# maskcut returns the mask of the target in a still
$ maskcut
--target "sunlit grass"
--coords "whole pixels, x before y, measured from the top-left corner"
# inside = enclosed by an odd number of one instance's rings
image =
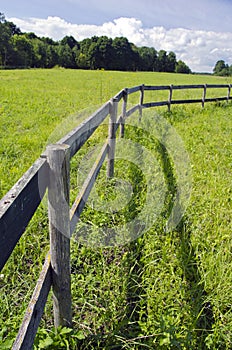
[[[193,181],[193,186],[190,204],[180,225],[172,232],[164,232],[170,197],[166,198],[167,206],[149,231],[136,240],[125,246],[93,249],[82,245],[73,238],[72,245],[72,285],[74,320],[74,333],[55,334],[51,329],[52,315],[48,305],[37,340],[37,347],[47,341],[47,348],[66,348],[61,342],[67,339],[71,349],[108,349],[112,348],[137,349],[146,348],[155,349],[231,349],[232,325],[231,303],[232,299],[231,232],[231,141],[232,137],[231,105],[212,103],[202,109],[200,105],[174,106],[170,114],[166,112],[166,107],[159,109],[175,128],[183,140],[191,161]],[[55,128],[60,124],[64,134],[92,110],[96,109],[123,88],[143,84],[150,85],[228,83],[228,79],[206,76],[191,76],[161,73],[132,73],[54,69],[50,70],[0,71],[0,112],[1,138],[0,149],[1,165],[0,172],[1,196],[5,194],[42,152],[51,139],[53,143],[62,136]],[[46,208],[41,207],[0,275],[0,322],[1,326],[0,343],[13,339],[21,322],[48,248],[48,234]],[[135,193],[130,208],[142,208],[144,197],[139,201],[139,191],[144,196],[146,186],[139,170],[135,167],[118,162],[115,173],[125,179],[133,180]],[[158,144],[149,139],[144,132],[127,127],[126,136],[152,151],[162,165],[163,160]],[[83,220],[100,224],[113,218],[100,213],[90,213],[92,218],[88,218],[88,208],[83,214]],[[100,173],[98,186],[102,195],[114,199],[114,190],[105,193],[105,174]],[[92,146],[99,141],[99,135],[86,145],[73,163],[75,167]],[[166,178],[173,182],[173,171],[168,158],[165,168],[168,173]],[[125,221],[134,214],[125,209],[121,217]],[[129,103],[138,103],[139,94],[129,96]],[[166,98],[167,92],[158,96],[153,92],[149,99]],[[72,190],[74,192],[77,172],[73,170]],[[190,98],[188,90],[183,98]],[[141,187],[136,183],[142,179]],[[168,187],[175,188],[175,182]],[[81,110],[87,110],[81,115]]]

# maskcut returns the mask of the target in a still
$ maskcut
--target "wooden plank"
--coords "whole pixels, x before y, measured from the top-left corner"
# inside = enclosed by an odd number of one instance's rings
[[[51,279],[51,275],[50,254],[48,254],[38,280],[34,291],[28,306],[21,326],[15,341],[13,345],[12,350],[27,350],[32,349],[34,341],[40,321],[42,317],[43,313],[51,286],[52,281]]]
[[[167,101],[162,101],[160,102],[155,102],[145,103],[143,104],[143,108],[148,108],[160,106],[165,106],[169,104],[169,102]],[[173,104],[173,101],[172,102]]]
[[[202,99],[188,99],[186,100],[173,100],[172,99],[171,104],[175,105],[180,104],[202,103]],[[169,101],[164,101],[160,102],[152,102],[143,104],[143,108],[149,108],[153,107],[169,105]],[[205,98],[205,101],[203,102],[212,102],[223,101],[228,100],[228,97],[221,97],[217,98]],[[129,110],[127,113],[130,112]],[[232,99],[232,97],[229,98]]]
[[[228,102],[230,100],[231,86],[229,83],[228,87],[227,100]]]
[[[116,136],[116,130],[117,114],[118,102],[117,102],[113,100],[111,101],[110,116],[109,122],[108,137],[108,151],[107,170],[107,177],[111,179],[114,175],[114,160],[115,156]]]
[[[136,105],[126,112],[126,118],[127,118],[135,112],[140,108],[140,107],[139,103],[138,105]],[[144,103],[143,106],[141,107],[144,107]]]
[[[126,89],[124,89],[122,90],[112,98],[117,102],[121,102],[119,101],[124,97],[125,93],[125,90],[128,90]]]
[[[134,93],[138,91],[140,91],[141,86],[139,86],[141,85],[130,88],[127,89],[127,93],[128,95]]]
[[[142,105],[144,101],[144,84],[140,86],[140,100],[139,104]]]
[[[205,84],[203,89],[202,104],[202,108],[204,108],[206,96],[207,88],[207,84]]]
[[[45,193],[48,183],[48,169],[46,159],[39,158],[20,179],[2,199],[0,203],[0,270],[2,269],[9,257],[18,241],[25,230],[35,211],[39,205]]]
[[[125,124],[126,115],[127,105],[127,101],[128,97],[127,92],[126,90],[123,97],[122,112],[122,116],[120,126],[120,138],[124,138]]]
[[[183,104],[187,103],[185,104],[198,103],[202,103],[202,99],[188,99],[186,100],[172,100],[172,104]]]
[[[174,85],[172,86],[173,90],[177,90],[192,89],[199,89],[204,88],[204,84],[200,84],[202,85]],[[144,90],[164,90],[169,90],[170,88],[170,86],[161,86],[163,85],[157,86],[153,86],[145,85],[144,88]],[[213,84],[207,84],[207,87],[212,88],[228,88],[228,83],[227,85],[223,84],[217,84],[219,85]]]
[[[207,88],[228,88],[228,83],[227,85],[223,84],[207,84]]]
[[[196,103],[202,103],[202,99],[192,99],[194,100],[188,99],[190,100],[172,100],[172,104],[182,104],[187,103],[185,104]],[[218,98],[205,98],[204,102],[212,102],[223,101],[227,100],[227,97],[220,97]]]
[[[123,121],[123,119],[121,115],[120,115],[117,120],[115,124],[115,131],[116,133],[118,129],[121,125]]]
[[[140,96],[139,107],[140,105],[139,112],[140,114],[139,119],[141,122],[142,114],[142,107],[144,100],[144,85],[145,84],[141,85],[140,92]]]
[[[99,155],[85,181],[82,188],[77,197],[70,211],[70,230],[72,236],[82,211],[86,203],[92,188],[98,175],[104,161],[106,157],[108,150],[108,142],[106,142],[102,148],[102,149]]]
[[[202,84],[200,85],[173,85],[173,90],[177,90],[188,89],[200,89],[204,88],[204,85]]]
[[[80,125],[65,136],[59,141],[58,140],[58,144],[66,144],[70,146],[70,155],[71,157],[75,155],[75,154],[88,139],[93,133],[96,129],[107,116],[109,113],[110,106],[110,102],[109,101],[105,104],[99,109],[91,116],[82,123]]]
[[[226,97],[219,97],[217,98],[207,98],[206,97],[205,102],[213,102],[222,101],[226,101],[229,99]]]
[[[48,206],[50,242],[51,265],[52,271],[53,302],[54,320],[54,324],[56,328],[60,326],[72,327],[71,289],[70,260],[70,230],[69,207],[70,168],[70,149],[68,145],[56,145],[47,146],[47,158],[49,166]]]
[[[171,108],[172,98],[173,89],[173,85],[170,85],[169,99],[168,102],[168,110],[170,113]]]
[[[169,85],[165,86],[154,86],[144,85],[144,90],[152,91],[163,90],[169,90],[170,88],[170,86]]]

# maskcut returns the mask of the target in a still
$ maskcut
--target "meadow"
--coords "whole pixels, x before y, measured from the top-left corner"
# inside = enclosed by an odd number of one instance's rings
[[[73,330],[63,329],[54,330],[52,326],[52,314],[50,297],[33,349],[216,349],[232,349],[232,270],[231,219],[232,213],[231,196],[232,107],[231,103],[208,103],[203,110],[200,105],[173,106],[170,113],[163,107],[155,110],[170,123],[182,139],[190,160],[192,175],[192,188],[190,202],[182,219],[172,231],[165,231],[164,227],[170,212],[176,189],[175,171],[169,154],[158,141],[151,137],[153,131],[154,109],[145,111],[142,120],[128,120],[128,126],[125,131],[125,138],[140,144],[154,156],[164,174],[164,180],[168,189],[160,215],[145,233],[131,242],[113,247],[88,247],[75,236],[72,240],[72,266]],[[46,145],[57,140],[124,87],[130,87],[142,84],[150,85],[187,84],[218,84],[231,83],[231,79],[209,76],[157,73],[90,71],[55,69],[47,70],[28,70],[0,71],[0,155],[1,159],[0,178],[0,197],[4,195],[45,149]],[[0,275],[0,349],[10,349],[17,332],[47,251],[49,240],[45,205],[42,204]],[[121,210],[119,214],[96,211],[89,204],[82,214],[82,222],[98,227],[114,222],[127,222],[145,209],[147,185],[142,168],[119,160],[115,165],[116,177],[125,179],[133,185],[133,197],[129,206]],[[115,200],[114,180],[106,193],[104,166],[100,173],[96,191],[105,200]],[[75,157],[73,164],[77,167],[88,152],[104,135],[104,130],[98,132]],[[159,100],[166,96],[164,92],[148,92],[146,99]],[[188,91],[175,92],[177,97],[198,97],[198,91]],[[75,191],[77,171],[73,169],[71,187]],[[138,103],[139,95],[129,96],[129,103]],[[135,149],[131,149],[135,157],[142,159]],[[221,96],[222,91],[214,90],[213,94]],[[149,174],[151,182],[154,174],[152,169]]]

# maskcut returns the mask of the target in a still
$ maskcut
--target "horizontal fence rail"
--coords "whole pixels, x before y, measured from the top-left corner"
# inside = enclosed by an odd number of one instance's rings
[[[167,106],[170,111],[171,105],[194,103],[201,103],[203,108],[205,102],[222,101],[231,101],[231,84],[223,85],[207,84],[203,85],[178,85],[152,86],[142,85],[123,89],[82,123],[60,140],[56,145],[50,146],[1,200],[0,205],[0,270],[3,268],[42,200],[47,190],[49,201],[54,201],[55,205],[50,205],[49,210],[50,244],[50,250],[46,258],[36,286],[25,314],[25,316],[12,349],[17,350],[32,349],[34,340],[45,306],[50,289],[53,288],[55,326],[66,325],[71,326],[71,311],[70,272],[67,267],[70,256],[69,241],[74,231],[83,209],[100,170],[105,160],[107,160],[107,178],[113,177],[114,171],[114,155],[117,130],[120,126],[120,137],[124,137],[124,127],[126,119],[138,110],[141,119],[143,108]],[[69,164],[70,160],[108,116],[109,117],[108,140],[103,146],[78,195],[71,209],[69,207]],[[202,99],[173,100],[173,90],[202,89]],[[144,103],[146,91],[163,91],[170,92],[166,101],[153,101]],[[207,96],[207,90],[212,89],[227,89],[227,96],[215,98]],[[128,96],[136,92],[140,92],[139,102],[127,110]],[[59,172],[59,166],[56,165],[56,160],[62,163],[62,151],[65,155],[65,169]],[[68,204],[67,208],[63,211],[59,204],[63,201],[65,196],[67,201],[64,205]],[[118,104],[122,100],[122,109],[118,116]],[[67,286],[64,299],[62,292],[64,285]],[[56,274],[58,269],[61,280],[57,281]],[[58,257],[65,256],[65,262]],[[65,230],[65,235],[60,231]],[[62,198],[56,198],[62,194]]]
[[[71,157],[75,155],[75,154],[89,138],[97,128],[105,119],[108,115],[109,113],[110,103],[108,102],[104,105],[90,117],[81,124],[79,126],[64,137],[57,143],[62,144],[66,144],[70,146],[70,155]]]
[[[14,344],[13,349],[30,349],[34,342],[35,335],[39,326],[47,300],[48,295],[52,285],[51,265],[50,260],[50,254],[48,254],[38,280],[34,291],[27,309],[25,315],[24,319],[20,328]]]
[[[14,248],[24,231],[44,196],[48,183],[48,168],[46,160],[41,158],[36,161],[31,167],[14,186],[3,198],[0,203],[0,253],[0,270],[2,269],[12,252]]]
[[[144,103],[142,104],[142,108],[148,108],[155,107],[168,106],[170,112],[171,105],[184,104],[201,103],[203,108],[206,102],[229,101],[232,97],[230,96],[231,90],[231,84],[226,85],[224,84],[205,84],[203,85],[176,85],[154,86],[150,86],[142,85],[139,90],[138,87],[130,89],[128,90],[133,92],[138,91],[165,91],[165,90],[169,91],[169,96],[168,100],[164,101],[159,101]],[[174,90],[190,90],[193,89],[199,89],[203,90],[201,99],[188,99],[176,100],[172,98]],[[206,94],[209,89],[227,89],[227,95],[223,97],[207,98]]]
[[[70,211],[70,217],[71,225],[70,230],[72,235],[74,231],[79,218],[87,200],[100,170],[106,157],[108,149],[108,143],[106,143],[102,148],[100,154],[95,162],[86,179],[81,190],[78,195]]]

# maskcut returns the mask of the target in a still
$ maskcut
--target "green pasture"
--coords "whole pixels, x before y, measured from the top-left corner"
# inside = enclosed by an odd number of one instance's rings
[[[100,106],[112,97],[124,87],[131,87],[142,84],[152,85],[179,84],[230,83],[232,78],[225,78],[209,76],[188,75],[180,74],[132,72],[128,73],[123,72],[91,71],[56,69],[47,70],[30,70],[0,71],[0,107],[1,143],[0,196],[2,197],[35,160],[41,154],[56,126],[73,114],[77,114],[86,109],[86,115],[91,111]],[[149,100],[167,98],[167,92],[147,92],[145,96],[145,103]],[[139,94],[129,97],[129,102],[138,104]],[[185,93],[175,91],[175,98],[180,98]],[[198,98],[198,92],[193,89],[194,97]],[[190,91],[185,92],[189,98]],[[220,89],[219,94],[223,93]]]
[[[208,103],[203,110],[201,105],[189,105],[173,106],[169,114],[166,107],[144,111],[141,122],[137,116],[129,118],[124,138],[143,146],[157,161],[157,169],[161,168],[167,189],[162,209],[153,224],[140,236],[128,243],[113,247],[88,247],[79,238],[82,228],[80,224],[72,240],[72,266],[73,330],[65,329],[53,330],[52,323],[51,296],[48,303],[33,349],[228,349],[232,349],[232,246],[231,242],[232,220],[232,143],[232,104],[222,103]],[[161,73],[90,71],[57,69],[45,70],[28,70],[0,71],[0,196],[4,195],[40,155],[48,143],[56,141],[123,88],[144,84],[148,85],[215,84],[232,83],[231,78]],[[48,248],[48,234],[46,206],[43,202],[0,275],[0,349],[10,349],[21,322]],[[190,201],[182,219],[171,232],[164,229],[170,213],[177,186],[175,169],[172,159],[161,143],[155,137],[155,122],[157,113],[170,124],[182,140],[190,161],[192,184]],[[148,184],[145,180],[143,168],[129,162],[117,160],[115,166],[115,176],[132,183],[133,195],[129,204],[118,213],[93,210],[90,203],[82,214],[82,223],[93,225],[93,237],[98,234],[98,229],[107,225],[126,223],[150,208],[145,206]],[[93,147],[105,138],[105,131],[101,128],[72,160],[71,200],[76,194],[78,167]],[[114,179],[106,185],[104,165],[96,185],[96,193],[107,202],[115,200]],[[202,92],[188,90],[175,92],[174,98],[202,98]],[[145,102],[167,99],[167,92],[149,92],[145,97]],[[146,167],[147,163],[142,151],[132,147],[128,152]],[[152,168],[148,173],[149,186],[162,187]],[[140,97],[138,93],[129,96],[128,104],[138,103]],[[227,91],[215,90],[207,97],[227,95]]]

